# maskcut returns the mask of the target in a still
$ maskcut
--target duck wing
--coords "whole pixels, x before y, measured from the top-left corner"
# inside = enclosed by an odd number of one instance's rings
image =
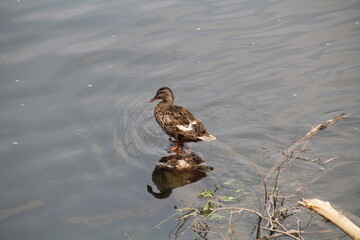
[[[168,114],[168,116],[170,119],[170,121],[173,121],[177,125],[186,126],[195,121],[200,121],[195,118],[195,117],[189,110],[184,107],[180,106],[172,106]]]
[[[175,123],[176,128],[181,131],[186,135],[192,138],[196,139],[198,138],[205,141],[207,140],[201,138],[201,137],[206,136],[210,136],[202,122],[198,119],[187,109],[183,107],[179,106],[173,106],[173,110],[171,116]]]
[[[167,134],[173,137],[178,140],[181,139],[182,142],[198,141],[202,140],[203,141],[209,141],[217,139],[206,131],[205,127],[202,122],[193,115],[189,110],[184,107],[180,106],[171,106],[167,108],[160,114],[161,116],[156,117],[159,124]]]

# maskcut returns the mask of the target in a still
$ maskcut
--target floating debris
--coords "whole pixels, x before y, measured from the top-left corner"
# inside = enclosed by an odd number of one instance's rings
[[[89,84],[88,87],[92,87],[94,85]]]
[[[326,45],[329,46],[332,44],[328,42],[327,41]]]
[[[15,141],[14,140],[13,144],[16,145],[19,143]]]
[[[198,31],[200,31],[202,29],[199,27],[195,29]]]

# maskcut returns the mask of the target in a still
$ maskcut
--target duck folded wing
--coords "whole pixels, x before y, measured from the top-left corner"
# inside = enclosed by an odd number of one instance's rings
[[[189,110],[183,107],[179,106],[173,106],[173,108],[169,116],[171,120],[177,128],[179,130],[186,132],[195,132],[195,135],[197,135],[201,136],[207,134],[206,128],[205,127],[201,121],[196,118],[195,117]]]
[[[172,106],[167,112],[166,114],[168,118],[168,121],[170,121],[174,123],[174,125],[180,125],[185,127],[195,121],[195,122],[198,121],[191,112],[187,109],[183,107],[179,106]]]

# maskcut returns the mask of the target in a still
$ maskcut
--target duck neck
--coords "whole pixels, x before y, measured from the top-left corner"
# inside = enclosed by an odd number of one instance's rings
[[[164,100],[160,102],[157,104],[157,107],[163,107],[161,108],[169,107],[173,105],[173,100]]]

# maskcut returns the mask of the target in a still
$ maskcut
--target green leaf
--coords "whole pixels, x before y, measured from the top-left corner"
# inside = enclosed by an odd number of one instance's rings
[[[214,195],[214,194],[211,190],[207,189],[203,190],[198,196],[198,198],[207,198],[209,199],[213,197]]]
[[[221,200],[226,202],[231,201],[232,201],[236,198],[229,196],[225,196],[221,198]]]
[[[228,180],[223,183],[224,185],[237,186],[244,186],[244,183],[236,181],[235,179],[230,179]]]

